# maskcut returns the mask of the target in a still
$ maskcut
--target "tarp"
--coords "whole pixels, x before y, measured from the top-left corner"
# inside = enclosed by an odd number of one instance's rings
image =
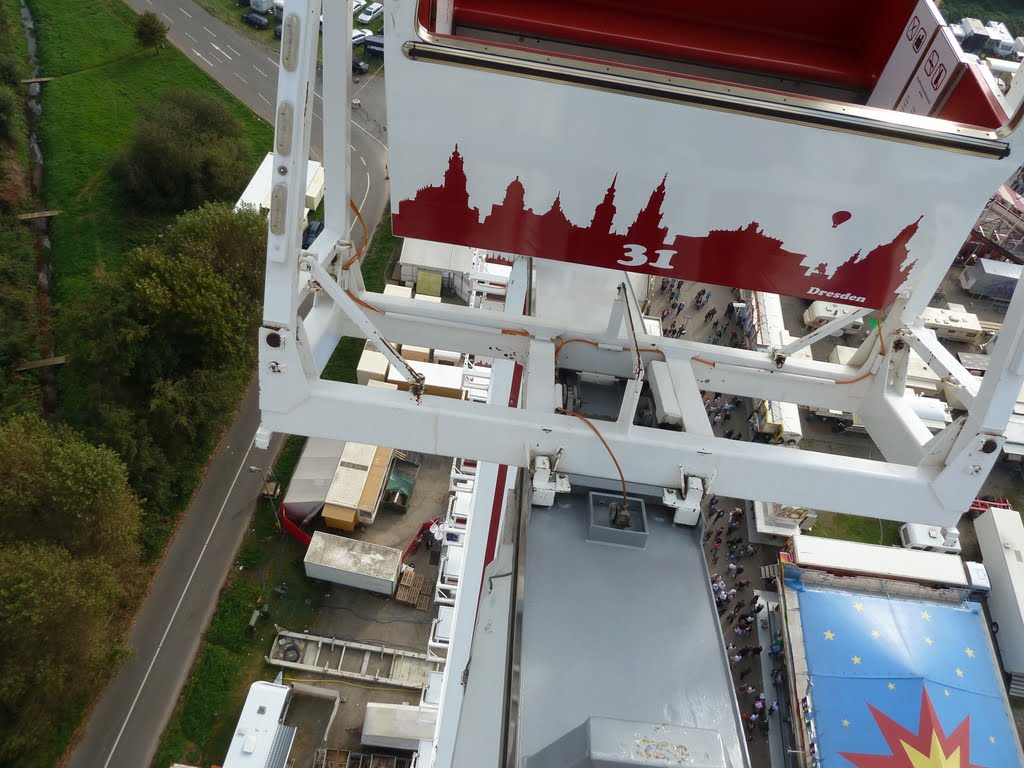
[[[300,525],[319,513],[323,506],[345,447],[345,442],[320,438],[308,438],[295,469],[282,505],[283,513],[294,522]]]
[[[987,768],[1017,768],[1024,764],[998,666],[989,638],[986,620],[979,604],[971,602],[943,602],[890,596],[801,583],[797,569],[787,569],[786,586],[797,591],[807,666],[811,680],[812,714],[821,766],[914,768],[926,765],[983,766]],[[949,759],[958,748],[959,762],[947,762],[934,754],[937,748]]]

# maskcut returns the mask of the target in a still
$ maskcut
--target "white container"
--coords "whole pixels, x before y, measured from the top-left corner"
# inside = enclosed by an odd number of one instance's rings
[[[305,572],[308,577],[381,594],[392,595],[396,590],[403,552],[399,550],[359,540],[337,536],[316,531],[304,557]]]

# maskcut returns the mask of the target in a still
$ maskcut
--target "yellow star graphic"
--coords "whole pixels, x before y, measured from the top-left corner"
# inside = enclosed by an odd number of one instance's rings
[[[930,646],[934,644],[934,640],[927,636],[924,638],[924,642]]]
[[[864,609],[863,604],[859,603],[854,603],[853,608],[859,612],[863,612]]]
[[[938,734],[933,732],[929,754],[922,753],[904,741],[900,742],[904,749],[908,759],[913,768],[961,768],[960,748],[956,747],[950,754],[946,754],[940,741]]]
[[[833,640],[835,636],[835,635],[831,630],[827,630],[826,632],[825,630],[824,636],[826,640]]]
[[[950,694],[949,690],[943,690],[944,696],[949,697],[950,695]]]
[[[972,649],[968,647],[969,648],[965,648],[965,652],[968,657],[973,658],[975,657],[975,651]]]
[[[848,727],[850,723],[851,722],[847,719],[843,719],[842,721],[842,725],[845,727]]]
[[[871,631],[871,636],[874,638],[880,638],[881,634],[877,629]]]
[[[855,665],[857,665],[861,664],[861,657],[856,656],[852,656],[852,660]]]
[[[963,670],[958,667],[955,670],[955,671],[958,677],[963,678],[964,674]]]
[[[996,739],[994,736],[990,736],[989,739],[990,743],[994,744],[996,743]]]
[[[921,618],[927,621],[929,621],[931,617],[929,613],[927,611],[923,611],[921,614]]]
[[[894,683],[890,682],[888,685],[888,689],[892,691],[894,691],[896,687]]]

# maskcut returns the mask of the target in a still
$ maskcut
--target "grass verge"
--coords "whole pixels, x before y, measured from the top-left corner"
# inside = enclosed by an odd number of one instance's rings
[[[838,513],[821,512],[811,532],[814,536],[872,544],[899,545],[899,524],[895,522]]]
[[[243,125],[244,135],[238,138],[249,147],[254,170],[272,143],[272,128],[173,48],[140,50],[133,36],[134,13],[119,0],[105,0],[85,6],[70,0],[28,0],[38,28],[41,73],[58,78],[46,85],[39,131],[46,163],[46,207],[63,211],[53,222],[51,233],[56,305],[89,290],[97,267],[118,268],[127,250],[152,240],[173,216],[135,216],[127,214],[120,194],[108,172],[113,157],[127,143],[142,109],[171,87],[206,92],[223,101]]]

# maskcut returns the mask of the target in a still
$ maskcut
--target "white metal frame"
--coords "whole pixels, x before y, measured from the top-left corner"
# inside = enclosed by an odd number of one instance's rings
[[[636,298],[626,286],[607,301],[608,329],[599,333],[551,323],[514,311],[528,303],[531,261],[515,259],[504,313],[367,293],[358,269],[341,269],[355,248],[348,238],[349,45],[327,45],[324,50],[324,165],[330,187],[325,208],[325,230],[307,254],[299,249],[305,165],[307,159],[320,0],[287,0],[280,72],[271,217],[263,327],[260,333],[261,445],[276,431],[397,445],[406,449],[527,467],[534,456],[558,454],[561,473],[618,477],[604,446],[580,420],[557,412],[556,367],[607,374],[630,380],[618,420],[597,424],[627,478],[636,483],[682,489],[688,476],[701,476],[708,492],[911,522],[950,524],[966,509],[1001,452],[1004,428],[1024,382],[1024,291],[1018,291],[1010,305],[989,369],[980,387],[921,324],[920,316],[948,266],[934,261],[912,273],[910,286],[889,310],[877,333],[869,335],[848,367],[790,356],[803,345],[843,327],[837,320],[801,340],[763,351],[748,351],[647,335]],[[522,370],[521,408],[505,402],[473,402],[384,390],[321,380],[319,374],[341,336],[368,338],[406,372],[391,343],[413,344],[514,361]],[[887,461],[876,461],[716,438],[707,425],[700,389],[852,412],[859,416]],[[942,375],[956,381],[971,411],[934,437],[904,400],[906,365],[911,346]],[[648,365],[664,359],[683,414],[690,416],[683,433],[636,426],[631,423]],[[324,39],[349,40],[351,24],[347,6],[324,7]],[[593,344],[567,343],[554,360],[560,340],[581,338]],[[303,318],[299,308],[311,293],[313,306]],[[311,273],[308,283],[299,280],[301,270]],[[333,262],[338,264],[336,278],[327,270]]]

